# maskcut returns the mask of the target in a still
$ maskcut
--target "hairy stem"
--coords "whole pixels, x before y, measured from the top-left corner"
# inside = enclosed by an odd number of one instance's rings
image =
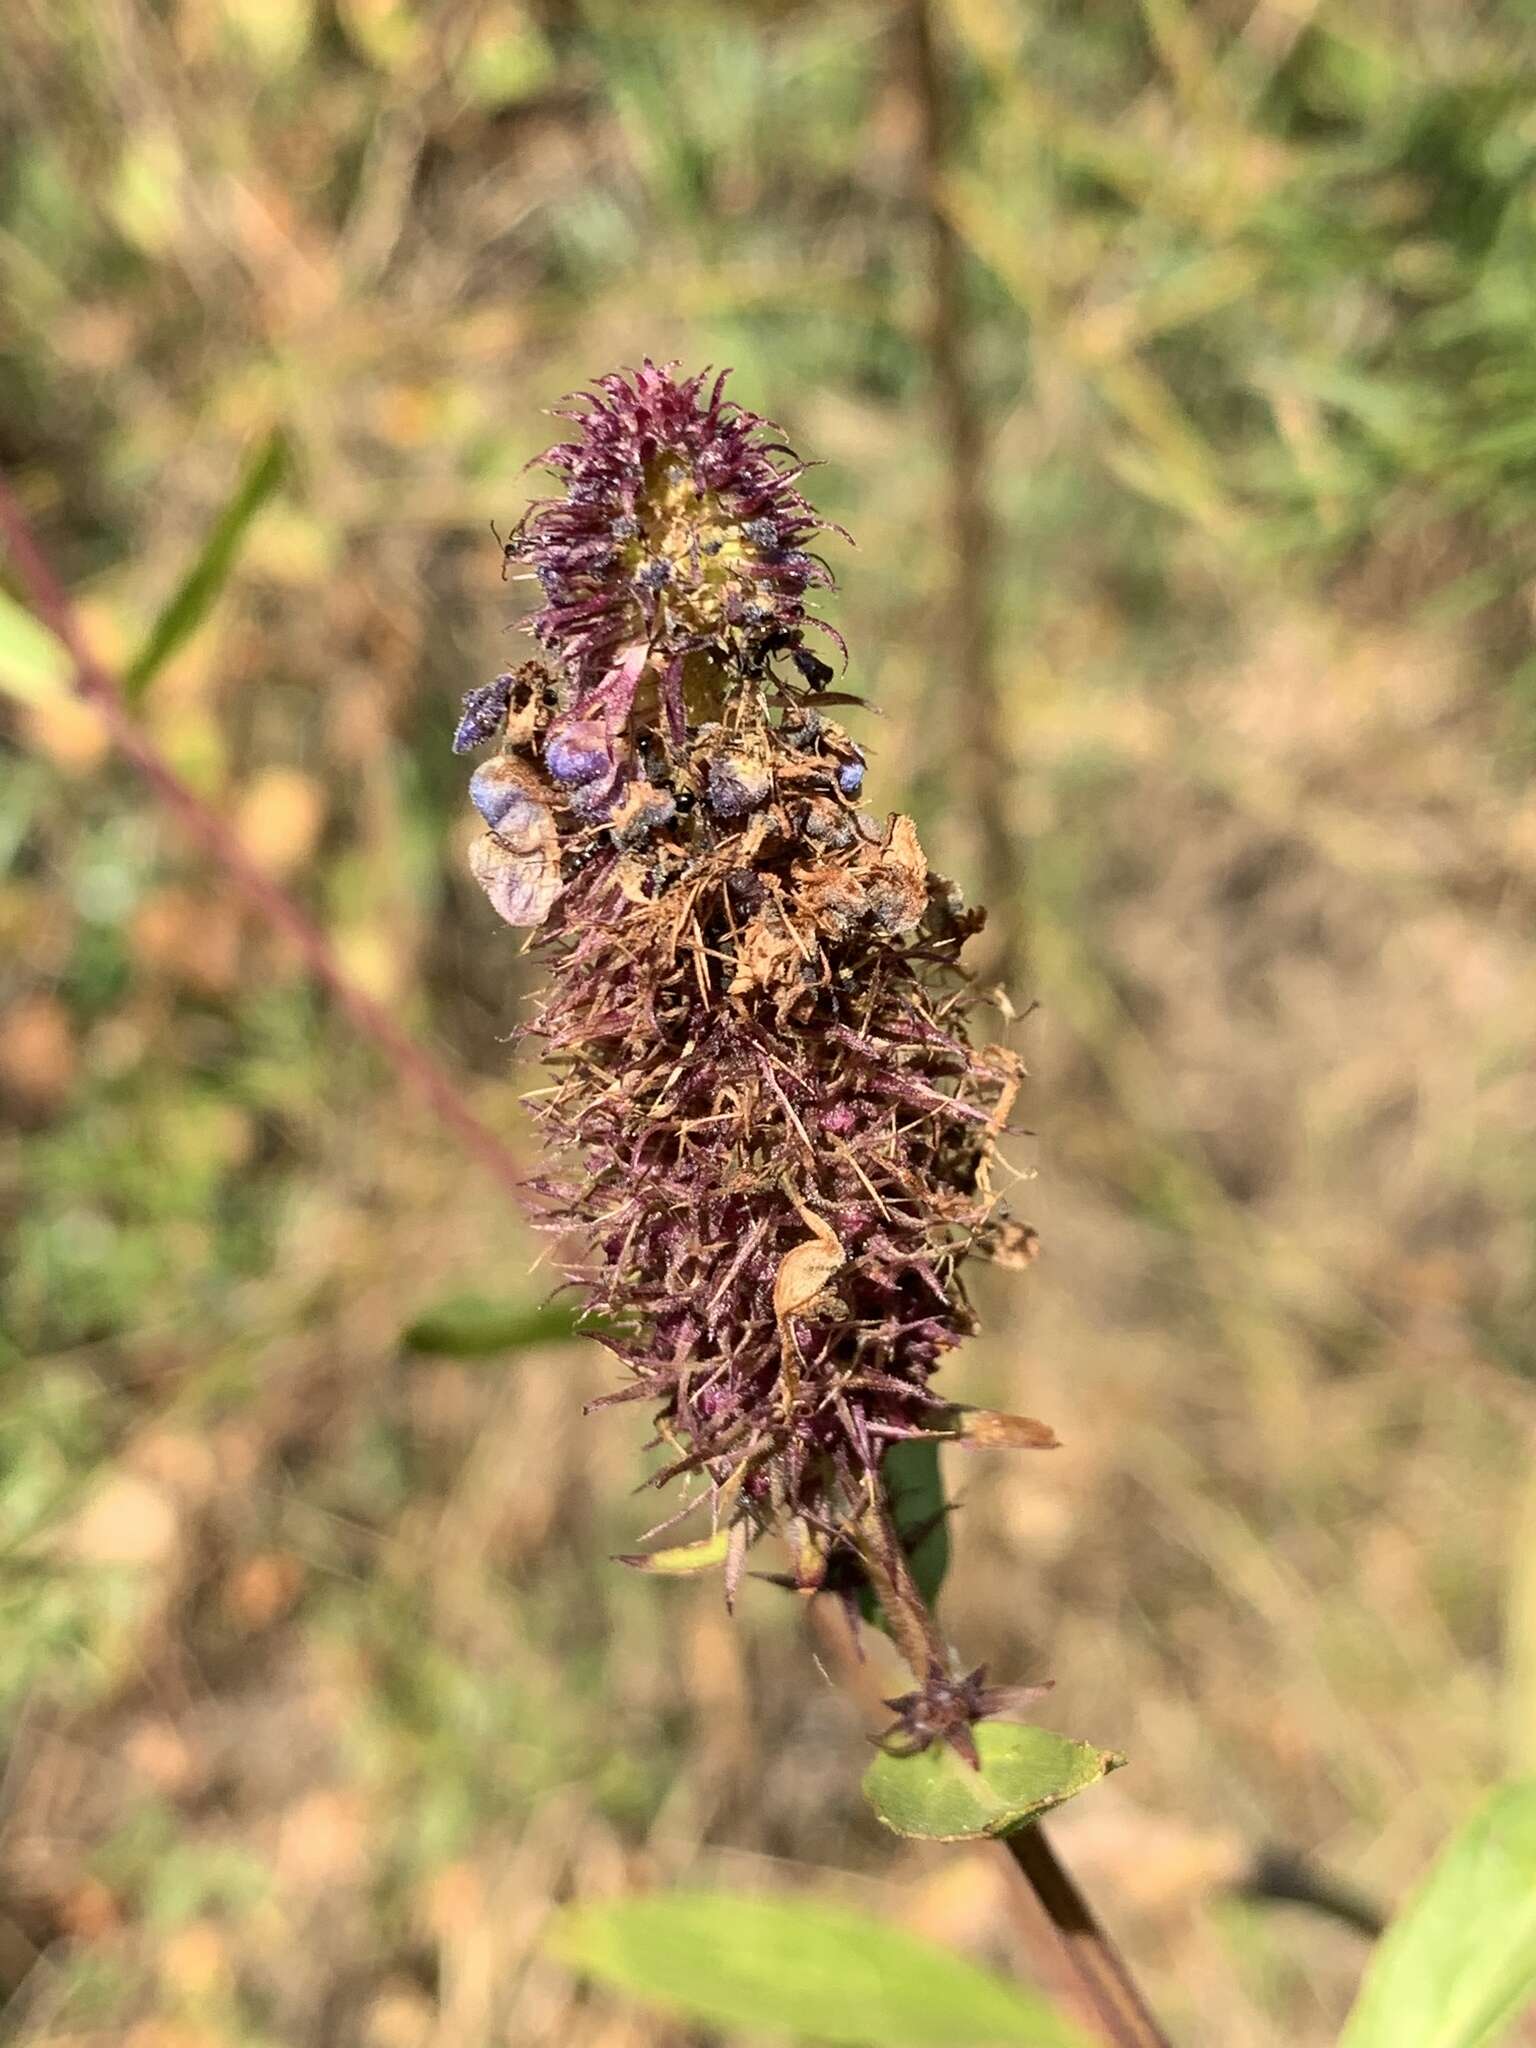
[[[862,1516],[857,1535],[858,1548],[893,1639],[921,1685],[927,1677],[948,1672],[949,1654],[939,1627],[916,1582],[905,1550],[886,1503],[878,1499]]]
[[[63,645],[74,664],[73,688],[100,717],[118,751],[259,916],[289,941],[352,1026],[376,1047],[406,1087],[419,1098],[504,1189],[523,1199],[523,1177],[512,1151],[474,1112],[449,1074],[400,1028],[388,1011],[346,976],[322,930],[258,867],[232,828],[184,781],[129,712],[116,679],[90,651],[71,600],[38,543],[22,507],[7,482],[0,477],[0,526],[20,581],[37,616]]]

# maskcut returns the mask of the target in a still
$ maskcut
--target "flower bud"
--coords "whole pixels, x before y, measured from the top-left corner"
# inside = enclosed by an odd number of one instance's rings
[[[494,738],[501,731],[516,678],[510,673],[502,673],[489,683],[466,693],[460,719],[451,745],[455,754],[466,753]]]

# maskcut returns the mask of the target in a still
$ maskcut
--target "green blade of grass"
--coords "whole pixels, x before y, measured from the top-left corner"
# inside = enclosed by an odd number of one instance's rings
[[[536,1304],[466,1293],[445,1298],[424,1309],[403,1332],[401,1343],[409,1354],[466,1358],[496,1357],[549,1344],[574,1341],[582,1336],[599,1334],[602,1326],[595,1320],[584,1328],[578,1309],[565,1304]]]
[[[287,467],[287,444],[280,429],[272,429],[247,463],[235,490],[215,522],[193,564],[155,620],[138,651],[123,673],[123,691],[129,703],[137,702],[164,665],[198,629],[227,583],[250,525],[281,484]]]

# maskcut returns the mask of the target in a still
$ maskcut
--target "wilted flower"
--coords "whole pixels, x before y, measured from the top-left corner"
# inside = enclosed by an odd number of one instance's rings
[[[681,738],[684,675],[689,656],[710,654],[744,674],[756,668],[770,648],[791,653],[800,648],[808,591],[831,584],[830,570],[806,545],[831,524],[817,516],[794,485],[804,470],[767,422],[723,397],[724,372],[706,389],[706,372],[680,382],[648,360],[637,373],[605,376],[556,412],[579,430],[536,460],[562,480],[564,496],[534,504],[508,545],[508,556],[529,563],[547,601],[528,623],[537,638],[569,674],[577,694],[576,716],[599,716],[616,732],[628,716],[639,668],[620,675],[626,651],[641,648],[670,716],[671,738]]]
[[[583,1297],[630,1376],[608,1400],[650,1403],[667,1458],[656,1484],[687,1475],[721,1535],[732,1587],[749,1541],[773,1527],[790,1537],[799,1587],[845,1583],[854,1556],[873,1582],[919,1677],[919,1692],[896,1703],[900,1741],[950,1740],[1003,1695],[950,1674],[894,1533],[882,1470],[889,1448],[907,1439],[981,1439],[988,1431],[932,1384],[942,1359],[974,1326],[961,1275],[966,1258],[1004,1243],[993,1158],[1020,1082],[1014,1054],[967,1038],[966,1017],[977,1001],[958,957],[981,920],[928,865],[912,820],[860,811],[864,754],[827,712],[828,670],[802,647],[806,593],[831,578],[803,544],[822,524],[794,487],[803,465],[702,376],[679,380],[648,362],[636,375],[605,377],[568,412],[580,434],[546,455],[566,494],[533,507],[513,547],[534,568],[548,601],[529,623],[558,672],[517,695],[500,759],[478,770],[471,792],[490,828],[476,862],[497,907],[514,922],[540,923],[550,982],[532,1026],[555,1081],[534,1103],[555,1162],[541,1187]],[[1043,1426],[991,1417],[991,1440],[1048,1444]],[[472,693],[460,731],[481,729],[483,693]]]

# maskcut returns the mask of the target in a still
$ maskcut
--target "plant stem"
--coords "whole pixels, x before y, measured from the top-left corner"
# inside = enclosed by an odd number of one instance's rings
[[[518,1162],[509,1147],[477,1116],[450,1075],[396,1023],[390,1012],[346,976],[322,930],[259,868],[231,826],[185,782],[128,710],[116,679],[91,652],[71,600],[36,539],[20,503],[4,478],[0,478],[0,525],[18,575],[38,618],[50,629],[74,661],[74,692],[99,715],[118,751],[264,921],[288,940],[354,1028],[374,1045],[402,1081],[505,1189],[522,1201],[526,1192]]]
[[[996,534],[986,482],[986,423],[972,375],[962,244],[947,214],[944,189],[953,131],[953,96],[930,0],[907,0],[905,11],[912,91],[919,123],[914,192],[926,236],[928,272],[927,346],[938,432],[947,460],[948,525],[953,564],[946,643],[953,651],[954,676],[966,703],[962,727],[967,758],[957,783],[968,790],[976,821],[983,898],[992,905],[989,969],[1007,986],[1018,964],[1018,858],[1010,823],[1010,751],[996,671],[994,601]]]
[[[1032,1889],[1046,1913],[1089,2006],[1114,2048],[1170,2048],[1169,2040],[1153,2016],[1123,1960],[1052,1847],[1038,1822],[1006,1836],[1002,1844]]]
[[[1234,1892],[1243,1899],[1259,1903],[1272,1902],[1301,1905],[1325,1915],[1370,1940],[1378,1939],[1386,1926],[1386,1916],[1374,1904],[1315,1865],[1303,1852],[1274,1844],[1257,1852]]]
[[[1036,1823],[1003,1838],[1000,1844],[1036,1894],[1067,1963],[1085,2013],[1094,2017],[1112,2048],[1171,2048],[1123,1961],[1039,1827]],[[862,1516],[855,1539],[894,1641],[919,1682],[950,1670],[951,1657],[937,1620],[917,1585],[900,1536],[884,1503],[875,1503]]]
[[[916,1582],[905,1550],[886,1504],[882,1501],[870,1506],[862,1517],[857,1538],[861,1558],[895,1642],[920,1684],[930,1676],[946,1672],[949,1662],[946,1644]]]

